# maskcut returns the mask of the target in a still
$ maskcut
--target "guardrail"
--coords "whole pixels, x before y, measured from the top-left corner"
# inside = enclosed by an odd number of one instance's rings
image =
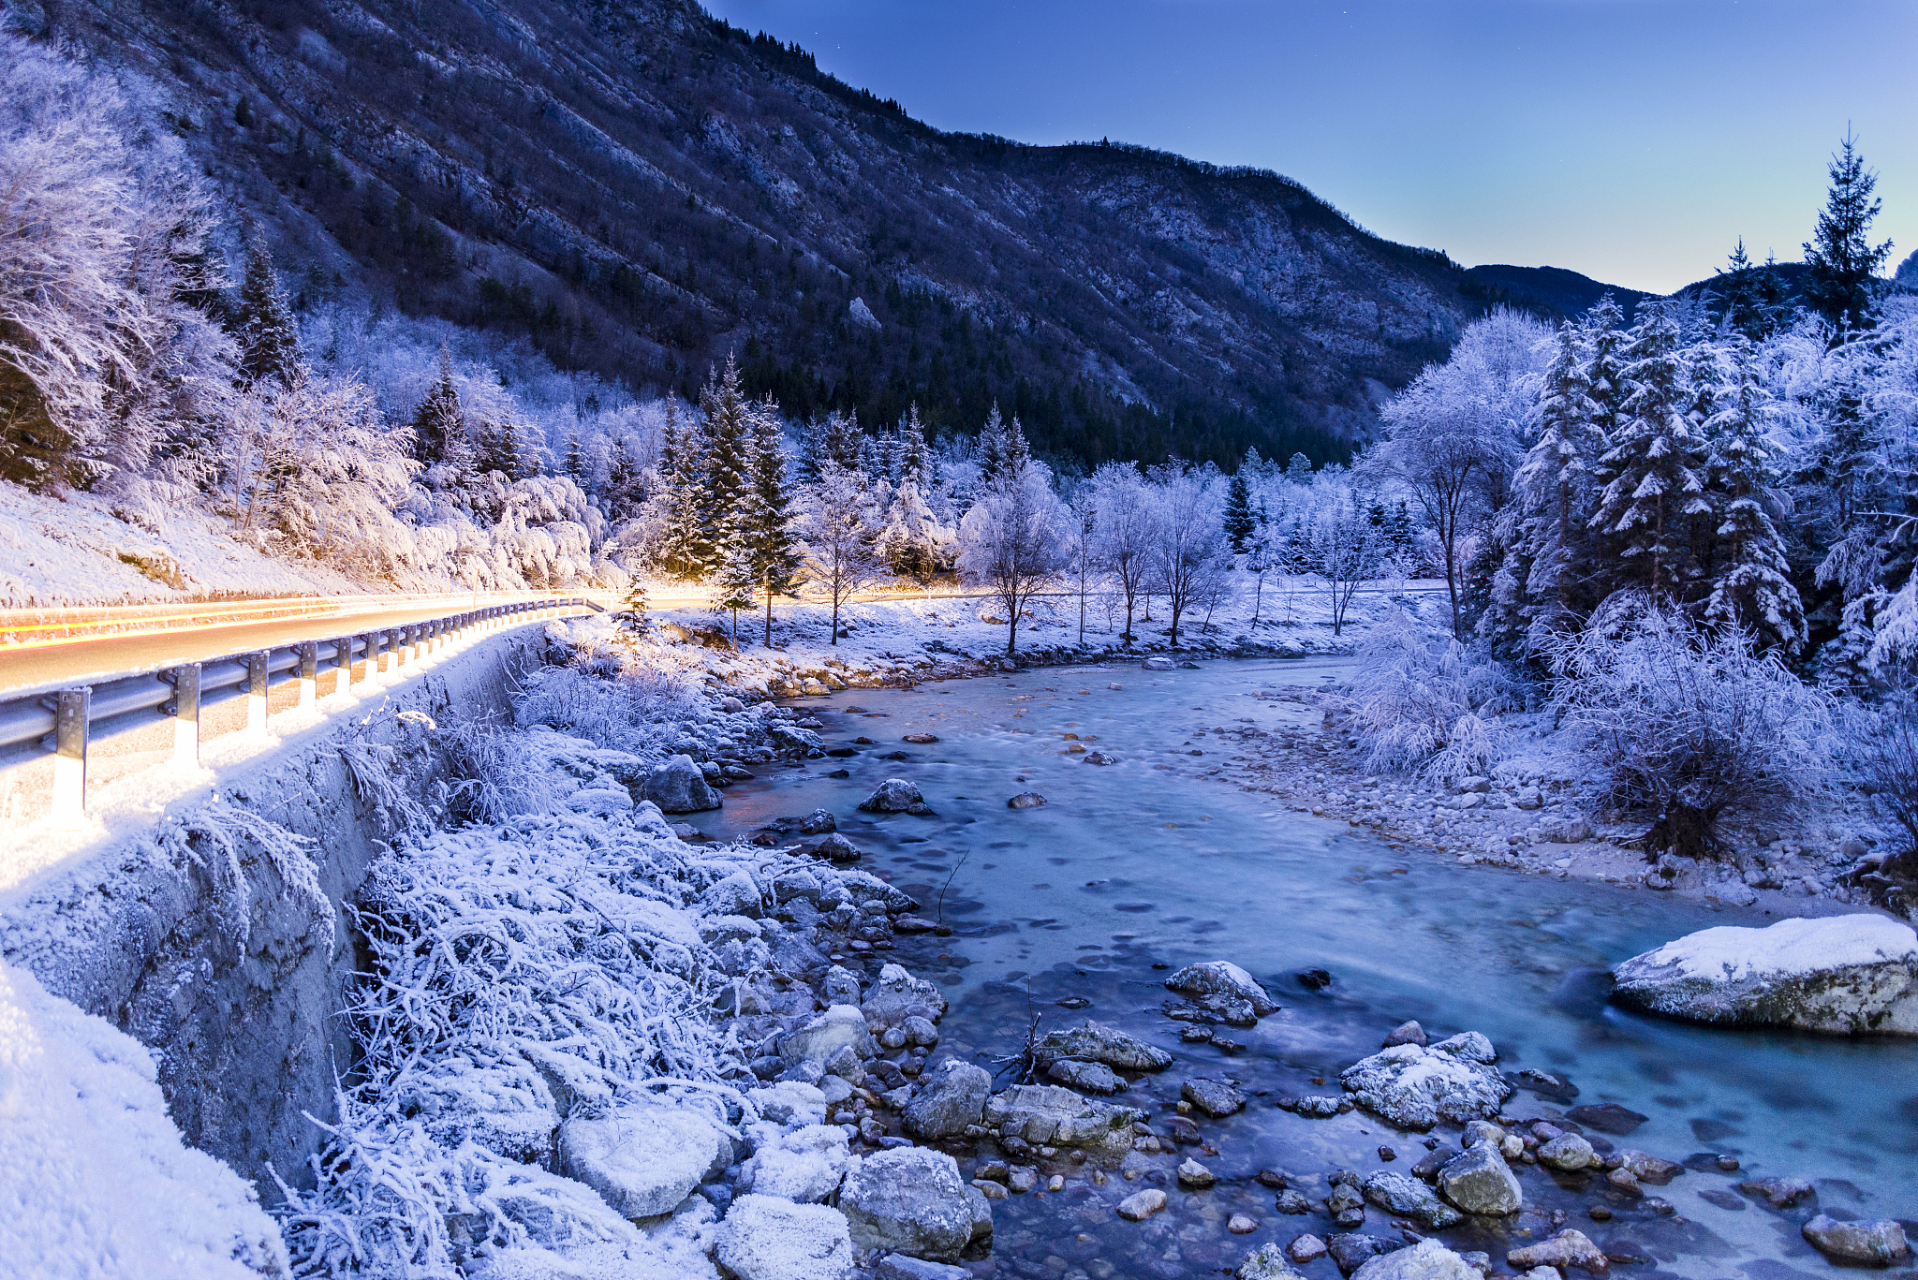
[[[390,672],[472,634],[548,617],[576,607],[603,613],[602,605],[585,597],[562,597],[494,605],[431,619],[258,650],[211,661],[173,665],[107,677],[82,686],[28,690],[0,697],[0,760],[36,743],[53,757],[52,820],[65,826],[85,819],[87,755],[90,739],[151,724],[156,714],[174,724],[174,762],[196,767],[199,761],[203,710],[236,697],[248,697],[247,732],[265,734],[270,689],[298,680],[300,709],[316,705],[323,676],[331,676],[334,693],[351,688],[354,665],[365,663],[364,684],[384,668]]]

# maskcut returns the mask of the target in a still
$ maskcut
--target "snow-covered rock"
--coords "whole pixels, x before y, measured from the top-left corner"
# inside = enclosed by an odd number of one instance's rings
[[[896,813],[927,814],[931,812],[917,786],[906,780],[894,778],[883,781],[866,800],[860,803],[858,807],[862,811],[880,813]]]
[[[1212,961],[1186,966],[1173,974],[1164,982],[1167,988],[1192,998],[1200,1007],[1235,1025],[1251,1025],[1259,1018],[1277,1011],[1280,1007],[1257,981],[1238,965],[1225,961]]]
[[[679,754],[670,757],[653,768],[646,780],[646,797],[666,813],[682,813],[713,809],[721,806],[721,798],[707,783],[702,771],[689,755]]]
[[[782,1081],[751,1090],[747,1095],[766,1119],[777,1124],[802,1126],[823,1123],[827,1111],[823,1093],[814,1085],[798,1081]]]
[[[834,1005],[811,1019],[802,1027],[788,1035],[782,1045],[782,1056],[792,1062],[810,1062],[823,1068],[828,1059],[841,1048],[850,1048],[860,1058],[870,1058],[874,1053],[865,1017],[856,1006]]]
[[[0,1205],[0,1271],[49,1280],[120,1275],[166,1280],[241,1280],[290,1274],[278,1227],[260,1207],[254,1189],[218,1159],[186,1146],[170,1118],[149,1050],[110,1025],[47,993],[28,972],[0,963]]]
[[[843,1128],[813,1123],[796,1130],[761,1148],[747,1163],[747,1168],[742,1170],[742,1182],[750,1175],[750,1189],[754,1194],[775,1196],[801,1204],[826,1201],[837,1189],[850,1163],[849,1138]]]
[[[1086,1099],[1072,1090],[1057,1086],[1028,1085],[1015,1086],[987,1100],[982,1123],[1035,1145],[1129,1147],[1132,1122],[1141,1114],[1130,1108]]]
[[[1623,962],[1613,969],[1616,999],[1634,1008],[1692,1020],[1729,1025],[1768,1025],[1844,1034],[1872,1032],[1918,1035],[1918,935],[1911,926],[1880,915],[1865,913],[1812,919],[1788,919],[1762,929],[1722,926],[1691,934]]]
[[[567,801],[567,806],[572,812],[603,817],[624,813],[633,809],[634,802],[629,792],[618,788],[584,788],[574,793]]]
[[[800,1205],[774,1197],[750,1194],[735,1200],[717,1233],[714,1255],[718,1262],[740,1280],[849,1280],[853,1273],[852,1245],[847,1220],[839,1211],[822,1205]]]
[[[956,1161],[950,1155],[925,1148],[905,1147],[866,1156],[846,1176],[837,1204],[849,1223],[852,1239],[864,1250],[899,1252],[933,1260],[955,1260],[970,1241],[974,1230],[973,1211]]]
[[[1101,1063],[1064,1059],[1051,1062],[1045,1071],[1048,1078],[1058,1083],[1086,1092],[1105,1095],[1123,1091],[1128,1087],[1126,1080],[1118,1076],[1108,1067]]]
[[[877,979],[868,988],[859,1007],[870,1029],[881,1030],[903,1025],[907,1018],[916,1016],[932,1020],[944,1015],[948,1003],[933,983],[915,977],[901,966],[889,963],[883,966]]]
[[[1402,1173],[1379,1171],[1368,1176],[1363,1183],[1363,1194],[1368,1201],[1391,1213],[1416,1220],[1431,1228],[1446,1228],[1463,1220],[1462,1214],[1439,1199],[1433,1191],[1418,1179]]]
[[[1089,1020],[1079,1026],[1048,1032],[1035,1047],[1035,1055],[1039,1060],[1072,1059],[1101,1063],[1114,1068],[1129,1070],[1161,1070],[1173,1062],[1172,1055],[1122,1030],[1094,1020]]]
[[[1341,1074],[1341,1083],[1359,1106],[1407,1129],[1428,1130],[1441,1119],[1459,1124],[1495,1115],[1514,1089],[1491,1064],[1497,1055],[1483,1035],[1471,1031],[1428,1046],[1404,1044],[1385,1049],[1354,1064]]]
[[[1434,1239],[1426,1239],[1408,1248],[1394,1250],[1367,1261],[1354,1274],[1354,1280],[1482,1280],[1481,1274],[1462,1257]]]
[[[596,1190],[609,1205],[628,1219],[653,1217],[673,1211],[712,1169],[721,1154],[721,1135],[711,1122],[696,1111],[655,1104],[622,1105],[605,1117],[568,1119],[560,1128],[561,1171]]]

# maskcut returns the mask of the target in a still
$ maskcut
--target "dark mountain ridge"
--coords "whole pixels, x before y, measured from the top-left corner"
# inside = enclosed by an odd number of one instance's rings
[[[560,365],[619,377],[636,387],[691,392],[727,354],[795,415],[855,407],[868,422],[894,420],[913,402],[932,427],[975,430],[994,400],[1023,419],[1036,448],[1089,463],[1120,456],[1233,460],[1248,446],[1328,460],[1371,431],[1377,402],[1450,347],[1461,326],[1501,301],[1552,314],[1574,295],[1463,271],[1442,253],[1378,239],[1290,179],[1106,143],[1037,148],[989,136],[942,133],[819,71],[804,51],[727,27],[686,0],[464,0],[421,6],[397,0],[9,0],[14,27],[138,72],[158,86],[155,125],[178,131],[245,220],[267,235],[290,282],[307,301],[351,296],[526,337]]]

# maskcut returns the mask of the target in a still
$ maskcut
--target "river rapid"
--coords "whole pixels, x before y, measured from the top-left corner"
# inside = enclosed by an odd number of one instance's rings
[[[1377,840],[1204,775],[1216,727],[1304,722],[1304,707],[1251,695],[1343,679],[1350,661],[1215,661],[1198,670],[1147,672],[1133,665],[1074,666],[805,700],[834,748],[868,737],[854,757],[815,760],[728,788],[725,808],[693,819],[707,835],[742,836],[778,816],[829,808],[863,860],[955,929],[950,937],[902,937],[890,955],[846,959],[873,972],[888,958],[940,983],[951,1004],[940,1049],[989,1066],[1020,1048],[1033,1013],[1044,1030],[1098,1017],[1168,1049],[1179,1061],[1113,1099],[1149,1112],[1160,1134],[1189,1076],[1229,1077],[1254,1096],[1246,1111],[1219,1121],[1195,1115],[1218,1186],[1192,1195],[1179,1190],[1170,1170],[1195,1148],[1138,1163],[1143,1181],[1072,1176],[1063,1192],[1001,1199],[990,1274],[1039,1277],[1196,1276],[1233,1268],[1260,1243],[1334,1231],[1321,1206],[1332,1171],[1390,1168],[1408,1172],[1426,1142],[1359,1111],[1320,1121],[1278,1109],[1280,1096],[1339,1092],[1337,1074],[1409,1018],[1436,1038],[1475,1029],[1493,1040],[1508,1078],[1529,1067],[1569,1081],[1577,1095],[1520,1089],[1505,1114],[1550,1119],[1577,1103],[1617,1102],[1649,1119],[1617,1144],[1689,1164],[1686,1174],[1650,1191],[1676,1211],[1660,1214],[1586,1180],[1524,1167],[1525,1214],[1439,1233],[1453,1248],[1487,1250],[1503,1273],[1505,1250],[1551,1235],[1553,1210],[1626,1263],[1622,1275],[1782,1278],[1830,1273],[1797,1228],[1817,1208],[1835,1216],[1918,1217],[1918,1044],[1713,1031],[1642,1017],[1605,1004],[1603,969],[1621,959],[1710,924],[1766,924],[1768,916],[1638,890],[1453,863],[1415,849],[1395,853]],[[1186,1042],[1162,1010],[1168,968],[1218,958],[1249,969],[1284,1007],[1251,1029],[1220,1028],[1242,1051]],[[938,817],[863,815],[855,805],[888,776],[916,782]],[[1769,1175],[1812,1181],[1818,1201],[1780,1214],[1734,1190],[1740,1179]],[[1145,1184],[1167,1190],[1171,1208],[1141,1225],[1117,1219],[1112,1204]],[[1279,1169],[1314,1202],[1311,1215],[1285,1216],[1253,1176]],[[1402,1239],[1385,1211],[1368,1207],[1365,1233]],[[1066,751],[1068,733],[1115,762],[1100,767]],[[1045,795],[1045,808],[1009,810],[1006,799],[1025,790]],[[1226,1233],[1235,1212],[1259,1222],[1253,1234]],[[1327,1258],[1301,1268],[1327,1280],[1338,1273]],[[1736,1155],[1742,1170],[1723,1173],[1710,1156]],[[912,733],[938,734],[936,745],[903,745]],[[1444,1126],[1430,1135],[1456,1147],[1459,1132]]]

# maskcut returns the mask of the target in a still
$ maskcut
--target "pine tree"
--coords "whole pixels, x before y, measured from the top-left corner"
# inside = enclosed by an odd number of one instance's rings
[[[1875,322],[1876,276],[1894,247],[1889,240],[1873,248],[1868,239],[1869,226],[1881,210],[1881,201],[1875,197],[1876,174],[1866,168],[1853,137],[1848,134],[1827,168],[1831,181],[1826,208],[1819,214],[1814,241],[1804,244],[1806,269],[1803,291],[1807,304],[1831,325],[1835,345],[1847,330],[1869,329]]]
[[[714,537],[715,530],[705,522],[703,457],[697,424],[678,415],[676,401],[668,399],[662,436],[659,472],[661,477],[662,531],[658,555],[659,565],[674,576],[686,578],[696,577],[714,563],[721,540]]]
[[[1544,377],[1539,440],[1529,449],[1514,478],[1515,498],[1509,509],[1505,573],[1514,598],[1504,599],[1495,586],[1496,612],[1509,618],[1508,641],[1519,642],[1534,654],[1594,602],[1583,591],[1594,570],[1589,563],[1585,518],[1592,502],[1594,468],[1609,446],[1594,422],[1598,407],[1591,398],[1584,335],[1568,321],[1558,329],[1553,359]]]
[[[245,385],[273,382],[290,387],[304,376],[305,365],[290,304],[277,276],[263,238],[255,234],[248,246],[237,314],[237,341],[240,348],[240,375]]]
[[[753,413],[743,391],[736,362],[729,356],[722,372],[709,379],[701,394],[701,410],[704,421],[701,435],[703,524],[711,530],[729,526],[749,485],[748,460]]]
[[[1768,424],[1775,411],[1762,381],[1757,353],[1750,342],[1740,336],[1731,349],[1731,367],[1721,387],[1720,410],[1705,423],[1707,485],[1717,508],[1709,594],[1703,618],[1713,626],[1745,628],[1766,645],[1776,645],[1790,655],[1803,645],[1806,633],[1802,600],[1790,580],[1784,543],[1771,517],[1783,507],[1775,488],[1777,476],[1775,452],[1768,440]]]
[[[441,344],[435,381],[416,410],[412,421],[414,458],[427,469],[427,483],[442,490],[464,490],[475,478],[477,454],[466,422],[449,349]]]
[[[1701,443],[1684,416],[1689,398],[1676,323],[1666,308],[1649,302],[1622,355],[1625,397],[1611,447],[1600,461],[1599,478],[1605,486],[1591,524],[1620,561],[1613,588],[1644,587],[1654,596],[1678,596],[1697,572],[1689,554],[1696,520],[1711,515],[1702,480],[1695,469],[1701,461]]]
[[[1717,272],[1718,285],[1710,297],[1710,311],[1724,327],[1754,341],[1763,341],[1778,328],[1784,294],[1773,264],[1769,261],[1762,267],[1752,263],[1741,236],[1728,258],[1727,266]]]
[[[992,484],[1006,474],[1008,468],[1009,444],[1006,429],[996,399],[992,404],[988,418],[976,439],[982,484]]]
[[[731,614],[731,637],[733,649],[738,650],[738,616],[741,611],[754,607],[757,582],[750,550],[744,537],[736,530],[728,530],[728,535],[720,543],[720,557],[714,577],[715,610]]]
[[[825,465],[829,463],[846,470],[861,469],[863,436],[859,427],[856,412],[834,411],[813,421],[803,434],[800,467],[801,478],[807,482],[816,481]]]
[[[608,472],[608,488],[604,496],[608,515],[616,522],[629,518],[639,510],[646,497],[643,471],[639,467],[625,436],[615,436],[611,445]]]
[[[1223,519],[1223,529],[1235,554],[1244,553],[1247,539],[1255,532],[1257,525],[1251,506],[1249,486],[1243,468],[1230,481]]]
[[[1627,389],[1622,363],[1626,335],[1622,329],[1623,312],[1608,293],[1586,313],[1582,328],[1586,357],[1583,378],[1592,407],[1590,420],[1597,436],[1609,442],[1618,426]]]
[[[793,594],[802,560],[798,539],[793,531],[785,449],[776,407],[769,400],[751,413],[746,455],[746,485],[740,496],[736,517],[739,544],[745,548],[757,589],[765,600],[765,647],[772,648],[773,597]]]
[[[1285,473],[1285,479],[1294,485],[1309,486],[1313,478],[1313,469],[1310,460],[1301,452],[1295,452],[1289,461]]]
[[[931,461],[930,452],[915,402],[910,407],[898,430],[898,447],[895,478],[898,482],[916,484],[922,491],[928,486]]]

